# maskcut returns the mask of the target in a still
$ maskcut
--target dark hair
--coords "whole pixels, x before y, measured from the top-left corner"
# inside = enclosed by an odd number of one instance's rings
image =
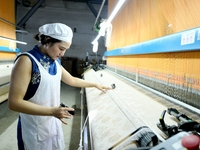
[[[39,33],[37,34],[36,34],[34,38],[38,41],[40,41],[42,45],[44,45],[48,43],[50,43],[52,45],[55,43],[63,42],[60,40],[56,39],[49,36],[43,35],[44,34],[40,35]]]

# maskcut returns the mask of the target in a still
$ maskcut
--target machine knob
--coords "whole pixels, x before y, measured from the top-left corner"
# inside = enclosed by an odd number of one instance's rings
[[[189,136],[185,136],[182,140],[181,142],[183,146],[184,147],[188,149],[186,150],[199,150],[200,138],[198,136],[194,135],[187,135]]]

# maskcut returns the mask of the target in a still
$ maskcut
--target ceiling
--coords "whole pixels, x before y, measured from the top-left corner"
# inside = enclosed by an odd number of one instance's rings
[[[59,0],[61,1],[68,2],[66,1],[77,2],[84,3],[89,4],[87,3],[92,4],[97,4],[101,5],[104,1],[104,5],[108,5],[108,0]],[[22,4],[26,7],[31,7],[35,5],[33,4],[37,4],[35,3],[39,2],[39,0],[16,0],[17,4]],[[56,0],[52,0],[55,1],[56,3]],[[43,1],[44,3],[45,1],[45,0]],[[46,1],[50,1],[48,0],[47,0]]]
[[[33,7],[30,10],[24,17],[17,25],[17,27],[23,27],[28,19],[29,19],[40,6],[44,6],[45,2],[47,2],[52,1],[50,0],[16,0],[16,4],[20,4],[24,6],[25,7]],[[108,5],[108,0],[58,0],[61,1],[65,2],[69,1],[74,2],[85,3],[89,8],[94,15],[98,20],[98,23],[101,19],[101,16],[98,16],[99,10],[96,10],[94,6],[93,7],[93,3],[95,5],[99,5],[99,7],[105,7],[103,6]],[[56,2],[56,0],[52,0],[54,2]]]
[[[67,1],[80,2],[86,3],[97,4],[102,4],[103,0],[64,0],[62,1]],[[105,3],[103,4],[107,5],[108,4],[108,0],[105,0]]]

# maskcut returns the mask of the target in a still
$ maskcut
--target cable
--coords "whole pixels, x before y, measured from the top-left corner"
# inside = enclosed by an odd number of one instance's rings
[[[82,118],[83,114],[83,109],[81,109],[81,120],[80,133],[80,137],[79,148],[76,150],[82,150],[83,146],[82,145],[82,137],[86,124],[89,117],[89,112],[84,123],[83,128],[82,125],[82,120],[83,116]],[[80,92],[81,94],[82,95],[85,94],[84,93],[83,88],[82,88]],[[82,97],[81,95],[81,105],[83,106],[83,96]]]
[[[83,127],[81,131],[81,135],[79,144],[79,148],[76,150],[82,150],[83,146],[82,145],[82,135],[86,125],[87,121],[89,117],[89,114],[88,114],[84,123]]]

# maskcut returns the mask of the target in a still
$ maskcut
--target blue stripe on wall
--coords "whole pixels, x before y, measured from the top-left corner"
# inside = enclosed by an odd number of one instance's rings
[[[104,54],[104,56],[121,56],[126,55],[145,54],[155,53],[172,52],[177,52],[195,50],[200,50],[200,28],[196,28],[182,32],[177,33],[169,35],[159,38],[136,44],[112,50],[106,51]]]
[[[4,46],[0,46],[0,51],[7,52],[14,52],[15,53],[20,52],[20,49],[19,48],[11,49],[8,47]]]

